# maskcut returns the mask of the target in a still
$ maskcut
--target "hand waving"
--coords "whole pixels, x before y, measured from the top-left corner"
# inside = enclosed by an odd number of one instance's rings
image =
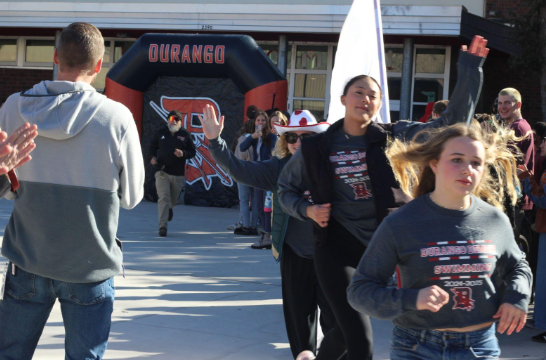
[[[486,46],[488,41],[482,37],[477,35],[475,35],[470,45],[470,47],[468,50],[466,45],[462,45],[461,47],[462,51],[468,51],[469,54],[481,57],[487,57],[489,50]]]
[[[0,175],[3,175],[31,160],[30,154],[36,146],[33,139],[37,136],[37,126],[25,123],[7,138],[5,131],[0,134]]]
[[[211,105],[207,105],[203,110],[203,116],[199,115],[198,116],[202,126],[205,137],[209,140],[218,138],[222,131],[224,126],[224,116],[220,117],[219,122],[214,109]]]

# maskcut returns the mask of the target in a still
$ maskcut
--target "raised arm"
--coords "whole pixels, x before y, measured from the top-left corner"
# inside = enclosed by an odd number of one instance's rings
[[[410,140],[421,130],[437,128],[454,124],[460,122],[466,122],[472,118],[480,94],[483,81],[482,67],[489,51],[486,47],[487,41],[479,36],[475,36],[468,50],[463,45],[459,54],[457,83],[451,96],[447,109],[442,113],[441,117],[429,123],[425,123],[402,121],[397,122],[394,126],[394,134],[396,137],[403,138]]]
[[[245,152],[243,151],[247,151],[251,146],[255,145],[254,142],[254,138],[253,138],[250,136],[249,135],[240,145],[240,151]]]
[[[236,182],[264,190],[273,191],[277,190],[277,181],[280,172],[279,159],[275,158],[260,162],[254,161],[246,161],[238,159],[229,149],[225,141],[220,136],[215,139],[209,139],[209,150],[213,158],[221,168],[227,172]]]
[[[224,123],[224,119],[223,115],[218,121],[214,109],[209,105],[203,109],[203,116],[199,116],[205,136],[209,141],[209,150],[214,160],[237,182],[264,190],[275,191],[280,170],[279,162],[277,158],[273,158],[262,162],[251,162],[238,159],[228,148],[226,143],[220,136]]]

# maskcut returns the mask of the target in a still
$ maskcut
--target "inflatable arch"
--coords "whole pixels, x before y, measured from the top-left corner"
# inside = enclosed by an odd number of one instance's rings
[[[287,99],[287,82],[285,78],[258,46],[251,37],[243,35],[200,35],[178,34],[144,34],[107,73],[105,88],[105,96],[122,103],[131,110],[140,133],[142,135],[143,94],[159,76],[214,78],[230,78],[245,96],[245,106],[254,105],[264,110],[276,107],[286,111]]]

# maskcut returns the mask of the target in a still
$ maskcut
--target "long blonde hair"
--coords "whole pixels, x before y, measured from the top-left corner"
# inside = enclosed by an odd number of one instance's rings
[[[288,144],[286,140],[286,132],[279,136],[279,137],[273,150],[272,154],[278,158],[281,159],[287,156],[291,155],[291,154],[288,148]]]
[[[467,137],[473,140],[481,142],[485,148],[484,173],[481,180],[473,194],[499,209],[504,210],[502,200],[507,196],[511,199],[514,206],[517,199],[516,187],[519,183],[516,168],[516,159],[509,144],[518,141],[512,130],[501,128],[494,132],[483,131],[477,123],[473,122],[468,128],[465,124],[458,124],[431,131],[425,131],[425,142],[404,142],[396,139],[390,143],[386,153],[396,178],[405,193],[414,198],[432,192],[435,188],[435,175],[429,165],[431,161],[439,159],[445,144],[448,140],[458,137]],[[497,177],[491,175],[497,173]]]

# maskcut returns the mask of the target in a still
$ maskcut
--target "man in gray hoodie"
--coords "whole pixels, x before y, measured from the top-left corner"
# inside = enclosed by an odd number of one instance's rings
[[[122,270],[121,244],[116,238],[118,223],[119,207],[130,209],[139,203],[143,195],[144,169],[138,133],[131,113],[126,107],[96,92],[91,85],[101,69],[104,50],[104,39],[97,28],[88,23],[73,23],[63,30],[53,60],[59,67],[57,81],[42,81],[31,89],[10,96],[0,111],[0,128],[10,133],[26,122],[37,125],[39,136],[35,139],[36,147],[32,161],[20,167],[18,175],[20,187],[14,195],[14,210],[4,233],[2,255],[9,259],[8,271],[0,309],[0,359],[31,359],[55,300],[59,300],[66,332],[65,343],[66,359],[102,359],[106,348],[110,329],[114,295],[113,277]]]

